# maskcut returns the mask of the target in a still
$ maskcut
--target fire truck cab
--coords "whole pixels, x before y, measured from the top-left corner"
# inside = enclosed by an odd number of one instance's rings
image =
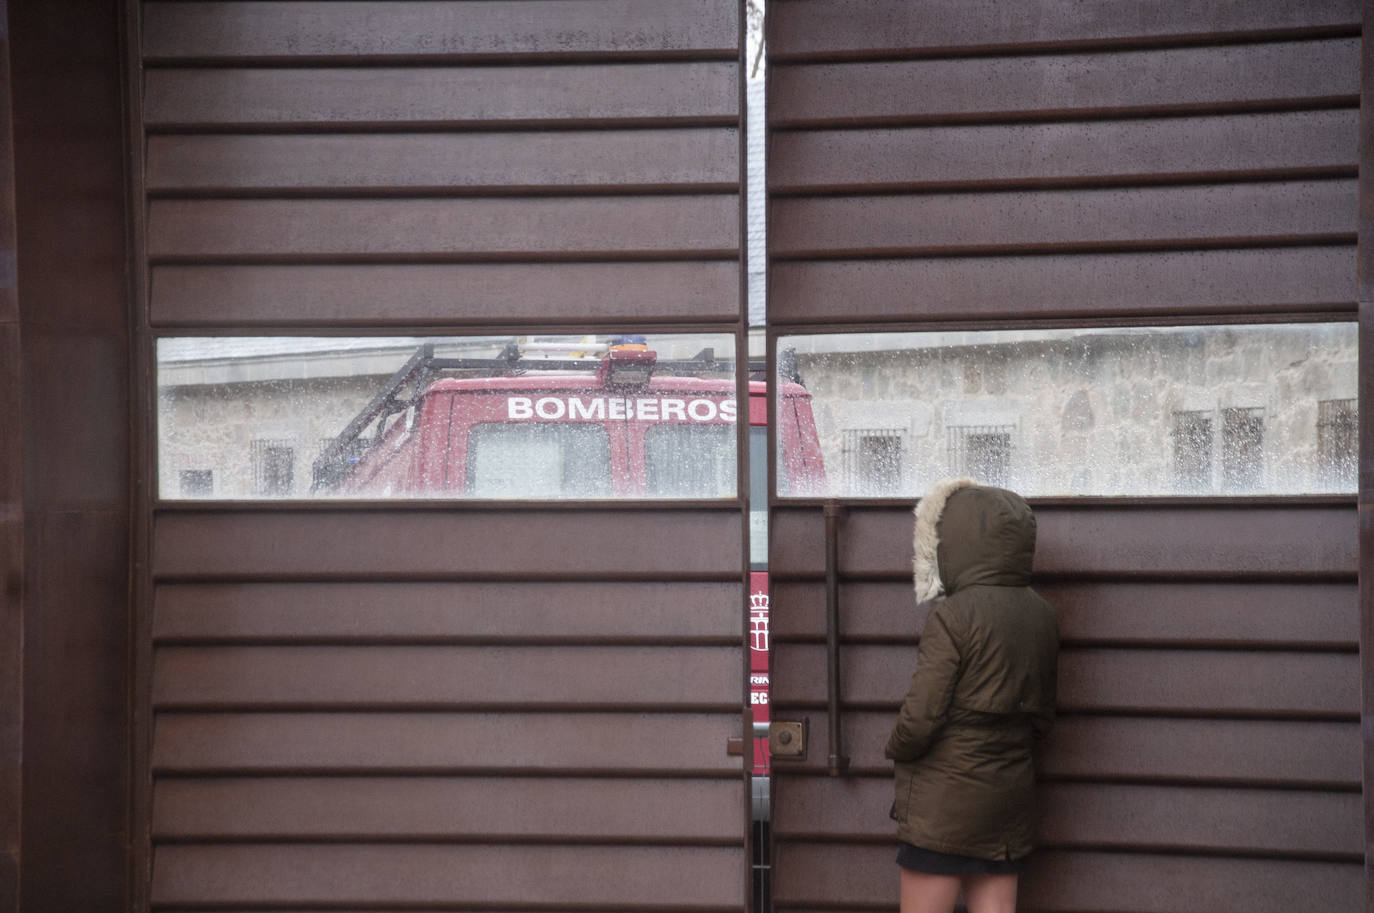
[[[597,359],[530,360],[514,345],[499,359],[442,359],[425,345],[315,463],[313,492],[318,495],[507,498],[732,498],[736,492],[736,391],[732,362],[716,361],[708,349],[690,361],[662,362],[643,344],[612,345]],[[787,382],[778,389],[778,443],[786,489],[796,493],[822,489],[824,477],[809,393],[797,382]],[[749,381],[748,423],[766,425],[766,384],[760,379]],[[361,433],[375,425],[374,437],[364,438]]]

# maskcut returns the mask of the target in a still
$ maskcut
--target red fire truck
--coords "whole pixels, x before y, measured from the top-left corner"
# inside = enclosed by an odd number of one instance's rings
[[[662,361],[643,342],[620,340],[589,356],[580,352],[563,358],[531,357],[528,349],[512,341],[497,358],[436,358],[433,345],[423,345],[315,462],[312,492],[318,495],[511,498],[733,497],[736,491],[736,387],[733,361],[716,359],[709,348],[687,360]],[[824,474],[809,394],[795,376],[778,387],[776,441],[781,450],[779,487],[794,494],[823,490]],[[756,724],[768,721],[768,592],[766,568],[752,564],[749,610],[752,706]],[[748,408],[752,465],[763,466],[767,391],[762,366],[751,367]],[[756,773],[767,772],[766,738],[755,738]]]

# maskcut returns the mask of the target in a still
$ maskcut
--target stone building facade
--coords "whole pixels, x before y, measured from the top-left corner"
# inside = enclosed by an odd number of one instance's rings
[[[1350,323],[862,335],[789,338],[801,377],[810,392],[832,496],[916,496],[935,478],[965,473],[1033,495],[1101,495],[1110,496],[1348,492],[1355,486],[1356,338]],[[160,488],[163,498],[309,497],[312,463],[414,350],[415,341],[322,340],[312,344],[270,340],[208,344],[177,340],[164,369],[159,398]],[[664,349],[679,356],[698,341],[673,340]],[[467,349],[491,355],[492,344],[473,342]],[[235,358],[224,357],[224,346],[248,347]]]

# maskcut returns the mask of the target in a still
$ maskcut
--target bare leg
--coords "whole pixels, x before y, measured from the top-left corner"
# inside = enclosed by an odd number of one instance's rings
[[[1018,876],[1014,874],[1002,875],[984,874],[962,876],[968,913],[1014,913],[1016,904]]]
[[[952,913],[960,888],[959,876],[926,874],[899,869],[901,878],[900,885],[900,913]]]

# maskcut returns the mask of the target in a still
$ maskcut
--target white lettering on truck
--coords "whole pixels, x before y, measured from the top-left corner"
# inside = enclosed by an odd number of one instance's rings
[[[575,419],[579,418],[604,420],[606,413],[606,402],[604,398],[585,400],[579,397],[569,397],[569,417]]]
[[[535,412],[542,419],[561,419],[566,413],[566,404],[563,400],[552,397],[543,397],[535,402]]]
[[[507,399],[507,416],[509,420],[558,420],[566,418],[573,420],[636,419],[650,421],[735,422],[737,414],[737,403],[732,399],[719,400],[704,398],[688,400],[670,397],[660,398],[641,397],[633,399],[621,397],[567,397],[549,396],[537,398],[510,395]]]

